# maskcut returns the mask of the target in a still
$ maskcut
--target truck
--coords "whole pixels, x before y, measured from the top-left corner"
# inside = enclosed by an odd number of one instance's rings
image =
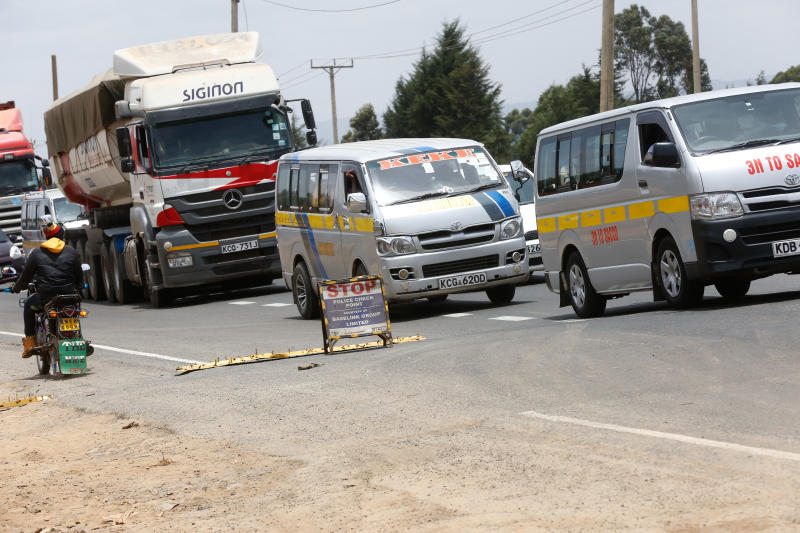
[[[154,307],[168,306],[178,293],[203,287],[269,283],[281,275],[275,228],[275,185],[278,157],[295,149],[288,102],[283,97],[271,66],[258,62],[263,50],[257,31],[199,36],[131,47],[113,52],[113,68],[94,77],[87,86],[54,102],[44,113],[48,152],[56,183],[70,201],[83,205],[90,223],[85,228],[67,232],[67,239],[91,268],[87,273],[88,294],[92,299],[126,303],[143,292]],[[301,99],[308,145],[316,144],[315,123],[309,100]]]
[[[0,103],[0,228],[12,242],[20,238],[21,205],[23,196],[26,192],[38,190],[50,184],[49,162],[35,154],[31,143],[24,133],[21,112],[16,106],[14,101]]]

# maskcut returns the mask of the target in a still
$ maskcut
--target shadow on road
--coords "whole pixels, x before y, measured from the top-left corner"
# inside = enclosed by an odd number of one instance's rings
[[[402,322],[430,318],[452,313],[466,313],[490,309],[510,309],[530,302],[526,301],[514,301],[505,305],[499,305],[489,302],[484,295],[482,299],[469,300],[459,299],[449,299],[443,302],[430,302],[424,299],[406,303],[398,303],[390,304],[390,319],[394,322]]]

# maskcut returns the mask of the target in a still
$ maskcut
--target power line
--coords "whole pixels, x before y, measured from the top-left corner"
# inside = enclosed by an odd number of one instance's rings
[[[320,72],[313,76],[304,80],[291,83],[287,85],[282,86],[282,91],[291,88],[304,84],[325,74],[327,73],[323,72]]]
[[[261,0],[264,2],[269,4],[294,10],[310,12],[338,13],[347,12],[352,12],[370,9],[396,3],[397,3],[401,0],[391,0],[381,3],[356,8],[342,9],[318,9],[297,7],[269,0]]]

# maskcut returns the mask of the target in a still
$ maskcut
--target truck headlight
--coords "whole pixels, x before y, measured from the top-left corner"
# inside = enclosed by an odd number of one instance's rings
[[[521,234],[522,230],[522,226],[519,217],[507,220],[501,224],[500,235],[500,240],[505,240],[517,237]]]
[[[188,267],[193,265],[193,259],[191,254],[187,253],[180,253],[178,254],[169,254],[167,257],[168,266],[171,268],[177,268]]]
[[[400,236],[396,237],[380,237],[376,239],[377,251],[379,255],[384,256],[404,255],[416,253],[417,251],[415,246],[411,237],[407,236]]]
[[[694,195],[690,197],[690,208],[692,219],[711,220],[715,220],[739,217],[743,215],[744,211],[737,195],[732,192],[719,192]]]

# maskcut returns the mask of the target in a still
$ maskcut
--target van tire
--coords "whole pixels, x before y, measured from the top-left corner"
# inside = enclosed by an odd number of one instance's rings
[[[295,265],[292,277],[292,289],[294,302],[301,317],[305,319],[313,319],[319,317],[319,303],[310,278],[306,265],[301,261]]]
[[[486,290],[486,294],[491,302],[498,305],[502,305],[510,303],[513,299],[515,294],[515,286],[511,285],[501,285],[503,286],[494,287]]]
[[[567,293],[571,304],[575,313],[581,318],[591,318],[601,316],[605,311],[607,300],[596,292],[591,284],[586,267],[578,252],[573,252],[568,258],[565,268],[566,276]]]
[[[113,276],[114,264],[113,252],[110,248],[111,244],[110,242],[105,242],[101,245],[100,254],[100,265],[102,284],[103,289],[109,302],[114,303],[118,301],[114,292]]]
[[[723,298],[729,301],[739,301],[746,295],[749,290],[751,284],[751,280],[747,278],[737,277],[727,277],[715,281],[714,286]]]
[[[446,301],[448,297],[448,294],[442,294],[444,295],[432,296],[427,298],[430,303],[440,303]]]
[[[354,277],[366,276],[369,275],[367,269],[364,265],[364,264],[359,261],[356,266],[354,270]]]
[[[672,306],[680,308],[688,308],[696,305],[703,299],[704,286],[701,282],[690,280],[678,249],[673,238],[668,236],[661,240],[657,250],[655,266],[656,270],[655,277],[665,300]]]

